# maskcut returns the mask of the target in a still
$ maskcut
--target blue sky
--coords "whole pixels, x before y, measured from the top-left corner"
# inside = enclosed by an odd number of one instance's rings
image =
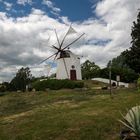
[[[105,67],[107,65],[108,61],[117,56],[123,51],[131,47],[131,30],[133,23],[136,19],[140,5],[140,0],[0,0],[0,81],[8,81],[12,79],[16,72],[19,68],[28,66],[33,67],[41,61],[47,57],[53,54],[55,52],[49,47],[56,42],[56,38],[54,33],[54,29],[56,29],[59,37],[60,38],[65,34],[68,29],[70,24],[72,23],[72,27],[80,34],[85,32],[85,36],[74,45],[71,46],[71,51],[81,57],[81,64],[87,59],[94,62],[101,67]],[[32,70],[33,75],[37,76],[41,76],[41,73],[46,73],[47,68],[42,65],[40,68]],[[53,68],[52,73],[56,71],[56,68]],[[73,37],[69,39],[74,39],[74,35]],[[65,41],[69,42],[70,40]]]
[[[93,18],[96,16],[93,12],[95,7],[94,5],[96,5],[99,0],[53,0],[52,2],[54,7],[59,7],[60,11],[59,14],[61,16],[67,16],[72,22],[75,21],[81,21],[85,20],[89,18]],[[30,0],[22,0],[25,1],[23,4],[18,2],[17,0],[5,0],[3,1],[1,0],[0,5],[0,11],[5,12],[9,15],[7,16],[16,17],[14,18],[19,17],[26,16],[31,13],[32,9],[33,8],[40,9],[50,16],[56,18],[58,16],[52,13],[52,9],[47,5],[43,3],[43,0],[33,0],[31,3]],[[11,3],[11,6],[8,10],[7,7],[8,3],[10,5]]]
[[[56,5],[58,5],[62,11],[61,14],[64,16],[68,16],[71,21],[85,20],[89,18],[96,16],[92,14],[94,13],[92,12],[93,10],[92,8],[93,4],[97,4],[97,1],[99,0],[93,0],[91,3],[91,0],[61,0],[61,3],[60,0],[55,0]]]

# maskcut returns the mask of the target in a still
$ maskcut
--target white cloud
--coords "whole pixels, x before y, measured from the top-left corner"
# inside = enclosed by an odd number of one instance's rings
[[[138,9],[140,6],[140,1],[138,0],[122,0],[124,1],[118,0],[111,0],[113,1],[107,0],[103,0],[97,4],[96,10],[96,14],[100,17],[100,20],[102,20],[107,24],[103,26],[107,29],[108,29],[110,39],[112,39],[112,41],[108,44],[106,45],[104,49],[106,54],[103,55],[108,56],[109,53],[110,54],[112,54],[112,57],[110,56],[110,60],[113,56],[115,56],[114,57],[118,55],[124,50],[130,47],[131,37],[130,35],[131,33],[132,22],[135,20],[138,13]],[[103,33],[102,30],[101,32]]]
[[[43,0],[43,4],[46,4],[48,7],[53,8],[53,3],[49,0]]]
[[[31,4],[32,4],[32,0],[17,0],[17,4],[21,5],[25,5],[26,3]]]
[[[54,27],[59,29],[60,30],[64,29],[66,26],[61,24],[56,20],[47,16],[41,10],[33,9],[31,14],[29,16],[15,19],[13,18],[8,18],[5,13],[0,12],[0,33],[2,34],[0,37],[0,59],[1,67],[6,68],[4,69],[9,69],[9,72],[7,71],[1,73],[0,77],[0,81],[4,80],[10,79],[13,75],[11,71],[11,67],[14,68],[18,66],[30,66],[38,64],[41,61],[52,54],[52,49],[47,45],[51,45],[48,43],[48,39],[51,34],[54,34]],[[4,78],[3,74],[7,75],[9,76]],[[51,38],[51,40],[56,41],[55,38]]]
[[[11,10],[12,6],[12,3],[4,2],[3,2],[6,7],[7,12],[8,11]]]
[[[55,7],[54,3],[52,1],[48,0],[43,0],[42,4],[44,4],[48,6],[52,11],[51,10],[52,14],[58,15],[58,13],[62,10],[59,8]]]
[[[6,13],[0,12],[0,63],[2,68],[0,70],[0,81],[5,80],[11,79],[16,71],[14,71],[22,66],[33,66],[38,64],[42,60],[54,53],[54,50],[49,47],[56,42],[56,36],[55,38],[54,28],[57,29],[58,37],[62,38],[67,30],[71,22],[69,21],[68,17],[63,17],[59,16],[60,19],[54,19],[45,14],[43,11],[36,9],[32,9],[32,11],[29,15],[25,17],[21,17],[16,19],[6,16]],[[109,60],[118,55],[124,50],[130,47],[131,35],[130,37],[132,22],[135,20],[138,13],[138,9],[140,6],[140,0],[134,0],[103,0],[97,4],[96,10],[94,12],[99,16],[98,19],[93,19],[91,18],[82,22],[75,22],[72,24],[74,29],[78,32],[83,33],[81,32],[86,32],[85,39],[85,44],[83,44],[83,39],[71,47],[71,50],[78,55],[82,56],[82,62],[87,59],[95,62],[102,67],[106,65]],[[33,72],[35,75],[39,74],[38,70],[34,69]],[[53,71],[56,69],[54,67]]]

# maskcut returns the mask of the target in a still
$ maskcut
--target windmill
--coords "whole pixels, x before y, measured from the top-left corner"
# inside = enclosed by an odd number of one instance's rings
[[[71,42],[66,45],[65,44],[66,38],[71,34],[73,34],[78,33],[71,27],[73,26],[70,26],[67,32],[63,38],[61,42],[59,39],[56,31],[55,29],[55,33],[57,41],[58,46],[54,45],[51,46],[56,50],[56,53],[55,53],[48,57],[40,63],[40,64],[44,62],[53,57],[54,57],[53,61],[57,60],[57,67],[56,78],[59,79],[65,79],[76,80],[80,80],[82,79],[81,72],[80,62],[80,58],[69,50],[69,47],[78,41],[85,33],[81,34],[75,39],[71,41]]]

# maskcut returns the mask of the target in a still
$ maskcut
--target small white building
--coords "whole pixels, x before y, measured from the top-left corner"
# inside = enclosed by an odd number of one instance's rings
[[[78,80],[82,80],[81,69],[80,62],[80,58],[69,50],[65,50],[65,51],[60,52],[60,56],[57,59],[57,66],[56,79],[63,79]]]

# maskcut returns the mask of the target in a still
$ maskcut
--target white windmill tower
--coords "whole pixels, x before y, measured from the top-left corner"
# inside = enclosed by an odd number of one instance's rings
[[[81,80],[82,78],[81,73],[80,58],[75,54],[69,50],[69,47],[79,40],[85,33],[82,34],[77,37],[77,38],[67,45],[63,45],[66,43],[64,43],[68,35],[75,33],[78,33],[70,26],[66,34],[62,40],[61,43],[56,32],[56,29],[55,32],[58,44],[58,47],[54,45],[52,45],[53,48],[57,50],[58,51],[41,62],[42,63],[47,60],[51,58],[52,57],[54,57],[54,60],[57,60],[57,67],[56,78],[59,79],[64,79],[77,80]]]

